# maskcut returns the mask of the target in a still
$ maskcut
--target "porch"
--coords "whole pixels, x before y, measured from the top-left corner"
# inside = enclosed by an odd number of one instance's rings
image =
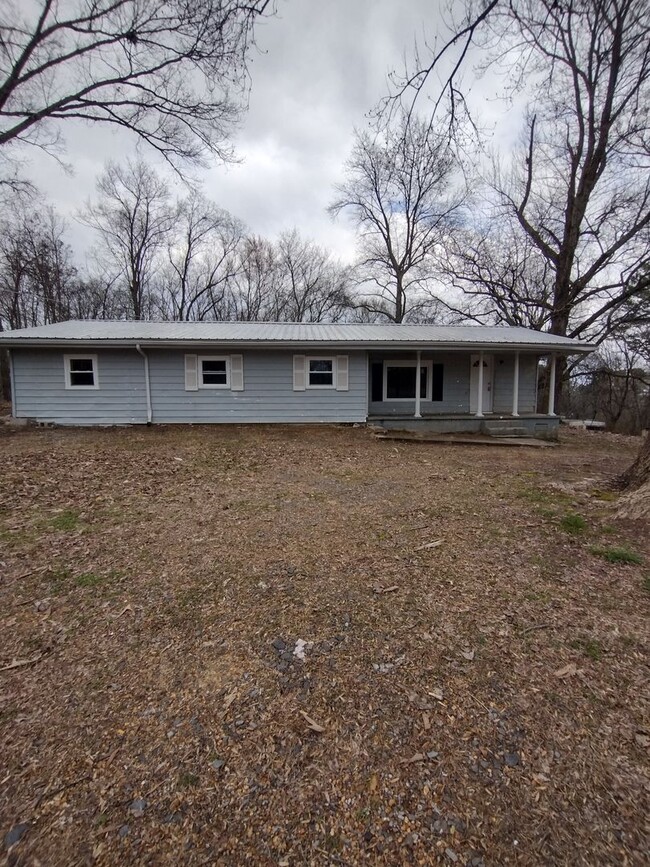
[[[474,414],[467,413],[445,414],[425,413],[419,418],[404,414],[393,413],[385,415],[369,415],[367,420],[369,425],[375,425],[386,430],[399,430],[425,433],[479,433],[495,437],[536,437],[546,439],[557,439],[559,428],[559,417],[536,413],[522,414],[515,417],[511,415],[491,415],[487,417],[479,418]]]
[[[520,351],[507,352],[500,348],[495,353],[482,350],[474,352],[441,352],[418,350],[407,355],[387,353],[369,355],[369,389],[368,422],[387,429],[442,433],[480,433],[498,437],[538,437],[548,439],[556,439],[560,422],[554,411],[556,355],[548,355],[549,394],[545,412],[538,412],[538,375],[540,354]]]

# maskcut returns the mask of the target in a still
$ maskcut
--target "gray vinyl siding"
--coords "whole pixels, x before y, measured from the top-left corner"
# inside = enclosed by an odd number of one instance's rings
[[[346,354],[349,360],[349,390],[293,390],[293,351],[284,349],[230,349],[228,354],[243,354],[244,391],[209,389],[185,391],[185,353],[223,355],[223,349],[189,346],[185,348],[149,349],[153,420],[158,423],[363,422],[368,415],[406,415],[414,412],[414,402],[369,402],[368,362],[384,360],[387,356],[357,351],[328,353],[319,350],[317,355]],[[15,348],[12,352],[15,416],[39,421],[75,425],[99,425],[147,423],[144,361],[133,347],[109,350],[88,349],[87,354],[97,355],[99,390],[65,389],[64,356],[68,350]],[[421,401],[424,414],[456,414],[469,412],[470,394],[470,352],[422,352],[422,359],[444,364],[443,401]],[[495,354],[493,412],[509,414],[512,409],[513,353]],[[537,355],[521,353],[519,413],[534,413],[536,409]],[[390,357],[402,361],[412,353],[394,352]],[[74,347],[74,354],[84,354],[84,347]]]
[[[494,355],[494,381],[493,412],[511,414],[513,405],[514,355]],[[518,410],[520,414],[536,413],[537,374],[538,360],[537,355],[530,355],[520,354]]]
[[[99,389],[65,389],[64,355],[70,351],[80,356],[87,353],[83,346],[72,350],[26,349],[12,349],[15,394],[14,402],[16,418],[31,418],[44,422],[74,425],[100,425],[146,423],[146,402],[143,358],[134,350],[124,349],[99,351],[95,349],[86,350],[88,355],[97,355]]]
[[[325,422],[364,422],[367,414],[367,368],[365,352],[336,352],[318,351],[318,355],[347,355],[349,360],[349,375],[348,392],[332,389],[293,391],[293,352],[285,350],[238,351],[243,355],[244,391],[200,389],[196,391],[184,391],[184,350],[160,350],[149,351],[153,417],[153,421],[160,423],[235,423],[276,422],[300,423]],[[222,354],[221,350],[212,351],[202,347],[198,355]],[[233,348],[229,354],[239,352]]]
[[[348,392],[332,389],[293,391],[293,352],[286,350],[266,350],[250,351],[233,348],[227,354],[243,354],[244,391],[211,389],[185,390],[185,352],[197,353],[196,346],[185,349],[163,349],[149,350],[151,392],[154,423],[364,422],[367,414],[367,365],[365,352],[332,352],[333,356],[347,354],[349,361]],[[87,349],[88,354],[97,354],[99,389],[75,390],[65,388],[64,355],[68,350],[13,349],[16,416],[61,424],[76,425],[101,425],[143,423],[147,422],[144,361],[134,348],[116,350]],[[201,347],[198,355],[224,354],[222,350]],[[74,347],[74,354],[85,354],[84,347]]]

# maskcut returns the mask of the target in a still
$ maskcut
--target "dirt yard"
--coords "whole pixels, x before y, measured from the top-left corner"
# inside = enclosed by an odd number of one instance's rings
[[[650,540],[647,527],[616,524],[606,480],[630,462],[639,441],[602,434],[566,434],[560,448],[539,450],[379,442],[364,428],[198,427],[109,430],[4,430],[0,435],[0,851],[9,865],[293,865],[420,864],[641,865],[648,842],[648,604],[650,600]]]

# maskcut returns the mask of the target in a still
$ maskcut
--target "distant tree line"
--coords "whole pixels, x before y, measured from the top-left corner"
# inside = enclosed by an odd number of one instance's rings
[[[351,307],[350,270],[319,245],[301,237],[295,229],[271,241],[249,233],[243,223],[196,192],[174,201],[165,182],[146,164],[141,162],[108,166],[98,181],[97,194],[78,217],[95,231],[96,243],[85,267],[81,266],[66,238],[66,224],[51,207],[39,208],[27,201],[0,220],[0,326],[2,330],[52,323],[72,318],[190,320],[240,320],[337,321],[349,314]]]

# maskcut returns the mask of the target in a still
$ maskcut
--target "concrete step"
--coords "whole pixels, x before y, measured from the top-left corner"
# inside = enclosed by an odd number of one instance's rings
[[[514,422],[505,421],[503,422],[484,422],[481,427],[481,432],[489,436],[496,437],[526,437],[530,436],[530,432],[526,427],[518,426]]]

